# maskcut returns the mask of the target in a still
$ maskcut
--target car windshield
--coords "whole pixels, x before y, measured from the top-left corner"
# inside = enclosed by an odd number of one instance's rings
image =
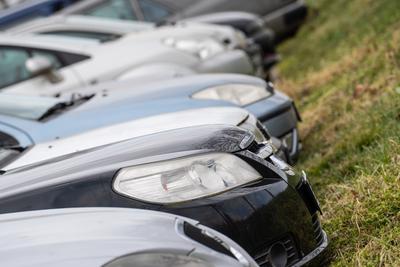
[[[56,105],[61,102],[65,102],[65,99],[50,97],[26,96],[9,94],[5,94],[1,93],[0,96],[0,114],[16,117],[27,119],[35,120],[39,120],[48,110]]]

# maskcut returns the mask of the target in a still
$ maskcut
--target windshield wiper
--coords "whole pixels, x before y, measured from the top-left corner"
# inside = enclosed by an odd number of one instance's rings
[[[60,102],[49,108],[38,120],[38,121],[42,121],[50,117],[63,112],[64,111],[68,109],[81,104],[87,101],[92,98],[95,94],[90,94],[92,95],[81,96],[71,95],[71,100],[63,102]]]

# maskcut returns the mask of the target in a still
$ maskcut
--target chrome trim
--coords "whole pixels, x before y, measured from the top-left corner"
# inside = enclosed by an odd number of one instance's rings
[[[194,224],[181,218],[176,218],[175,221],[175,228],[177,233],[186,239],[192,241],[190,242],[195,242],[205,247],[218,253],[221,253],[216,251],[211,248],[204,245],[190,238],[185,234],[184,229],[184,224],[185,222],[190,224],[195,227],[201,230],[203,234],[213,239],[224,247],[229,251],[230,251],[235,258],[243,267],[247,267],[251,266],[249,261],[236,249],[227,242],[223,240],[216,235],[208,231],[203,227],[200,223]]]

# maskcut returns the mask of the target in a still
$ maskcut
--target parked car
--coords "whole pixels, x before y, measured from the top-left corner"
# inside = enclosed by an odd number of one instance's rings
[[[259,70],[262,71],[262,66],[258,66],[243,49],[233,49],[215,39],[213,35],[221,31],[196,32],[195,27],[185,26],[182,31],[171,29],[169,38],[160,38],[155,31],[153,34],[143,34],[141,39],[135,34],[123,37],[113,42],[101,43],[80,38],[54,36],[24,35],[17,36],[7,35],[0,36],[0,91],[29,94],[53,95],[69,89],[110,80],[123,80],[144,74],[148,75],[153,74],[155,79],[165,72],[169,73],[174,72],[178,74],[197,73],[228,73],[257,74]]]
[[[156,26],[152,23],[117,20],[87,16],[71,15],[67,16],[60,15],[47,18],[37,19],[8,29],[7,32],[13,34],[24,34],[29,33],[46,34],[78,37],[98,40],[102,42],[113,41],[118,39],[127,34],[136,33],[136,37],[154,38],[158,41],[162,41],[165,38],[169,38],[178,34],[188,37],[197,38],[202,34],[207,36],[211,36],[232,49],[238,48],[243,50],[259,65],[263,65],[265,73],[268,74],[269,70],[277,63],[278,56],[275,50],[275,46],[273,38],[273,33],[269,33],[267,29],[258,28],[250,32],[246,31],[247,39],[238,31],[225,26],[210,26],[200,19],[195,22],[191,21],[179,22]],[[241,31],[246,29],[247,22],[242,26],[237,26]],[[215,24],[224,24],[219,21],[215,21]]]
[[[197,109],[209,109],[213,107],[243,107],[256,116],[272,135],[280,139],[288,151],[287,159],[292,163],[297,159],[300,149],[300,142],[297,129],[297,124],[300,118],[292,100],[262,80],[254,77],[238,75],[217,74],[219,75],[196,75],[137,85],[130,81],[105,83],[94,86],[68,91],[58,97],[37,97],[8,94],[2,94],[0,98],[0,132],[3,136],[0,141],[5,146],[17,146],[23,149],[36,144],[45,143],[105,127],[112,127],[103,142],[118,141],[136,136],[140,133],[138,124],[133,121],[174,112],[183,112],[179,121],[173,117],[178,115],[170,114],[169,124],[174,125],[178,123],[194,123],[196,117],[201,123],[214,122],[237,125],[242,125],[248,116],[248,112],[243,111],[218,118],[216,112],[224,113],[215,108],[213,116],[194,110],[191,114],[183,111]],[[120,134],[114,126],[122,123],[129,129],[126,136]],[[165,115],[161,125],[154,123],[150,130],[156,130],[160,127],[167,127]],[[77,146],[66,146],[74,151],[83,148],[79,141]],[[47,146],[43,145],[45,150],[44,154],[50,156]],[[82,142],[94,146],[99,143]],[[257,124],[255,119],[252,125]],[[88,140],[97,140],[93,137]]]
[[[106,146],[60,157],[3,173],[0,180],[0,212],[4,213],[34,210],[73,207],[127,207],[163,211],[193,219],[228,236],[241,246],[262,266],[300,266],[316,257],[327,245],[327,237],[319,222],[318,215],[320,207],[304,172],[300,174],[273,154],[273,148],[270,142],[258,143],[250,132],[237,127],[220,125],[209,125],[177,129],[136,138]]]
[[[27,266],[38,267],[50,267],[54,266],[65,267],[75,266],[80,267],[150,266],[155,267],[178,266],[182,267],[191,266],[257,267],[256,263],[242,248],[229,238],[208,227],[204,226],[193,220],[165,213],[135,209],[111,208],[70,208],[6,214],[0,216],[1,237],[0,246],[0,254],[2,265],[17,267]]]
[[[171,29],[176,37],[177,32],[182,32],[186,36],[192,34],[194,39],[200,34],[211,35],[230,48],[239,48],[244,50],[253,57],[262,57],[264,69],[266,73],[274,66],[278,57],[275,48],[273,33],[263,27],[261,22],[251,14],[246,16],[242,15],[240,21],[235,14],[235,23],[226,23],[227,20],[232,21],[229,16],[218,16],[218,20],[207,19],[206,21],[199,18],[195,20],[165,24],[156,26],[152,23],[133,21],[108,19],[90,16],[74,15],[60,15],[47,18],[33,20],[15,27],[10,28],[7,32],[14,34],[34,33],[70,36],[84,38],[90,38],[98,40],[102,42],[113,41],[127,34],[134,33],[141,33],[135,35],[140,37],[147,36],[151,36],[159,41],[165,38],[171,37]],[[247,35],[247,40],[236,30],[223,26],[215,26],[211,27],[205,23],[211,21],[215,24],[232,24]]]
[[[117,0],[86,0],[69,7],[59,12],[62,14],[80,14],[124,20],[133,20],[157,22],[168,21],[175,21],[215,13],[213,19],[221,13],[236,11],[249,13],[263,17],[264,24],[273,30],[278,40],[282,40],[285,37],[294,33],[300,27],[307,15],[307,8],[303,0],[272,0],[266,1],[260,0],[243,2],[243,0],[220,0],[216,1],[200,0],[135,0],[131,1]],[[236,18],[231,20],[231,25],[235,25],[235,21],[241,20],[242,16],[239,14]],[[227,20],[228,25],[230,20]]]

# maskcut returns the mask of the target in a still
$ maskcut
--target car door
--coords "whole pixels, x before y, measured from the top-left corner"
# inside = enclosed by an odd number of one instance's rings
[[[0,91],[11,93],[15,93],[39,95],[51,95],[56,94],[64,90],[79,86],[84,84],[70,66],[75,62],[70,62],[62,57],[62,53],[51,51],[32,48],[17,47],[11,46],[0,46]],[[49,79],[47,75],[33,74],[29,71],[26,65],[28,60],[35,57],[39,57],[47,59],[52,65],[54,69],[54,73],[59,78],[57,81]],[[74,61],[79,61],[79,56],[78,58]]]

